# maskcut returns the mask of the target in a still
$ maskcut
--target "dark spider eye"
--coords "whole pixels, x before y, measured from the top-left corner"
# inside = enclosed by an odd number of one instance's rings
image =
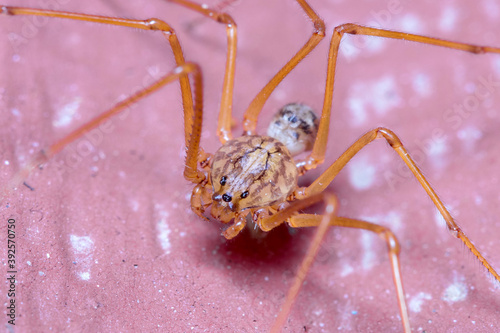
[[[222,201],[229,202],[233,199],[232,198],[231,196],[227,194],[223,194],[222,199],[224,200]]]
[[[247,197],[248,197],[249,193],[250,192],[246,191],[241,194],[241,198],[243,199]]]
[[[227,180],[226,176],[222,176],[220,180],[220,185],[223,186],[226,184],[226,180]]]

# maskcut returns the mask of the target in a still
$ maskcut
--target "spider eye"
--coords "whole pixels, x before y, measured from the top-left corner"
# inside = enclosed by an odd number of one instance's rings
[[[220,180],[220,185],[223,186],[226,184],[227,177],[226,176],[222,176]]]
[[[241,194],[241,198],[243,199],[247,197],[248,197],[249,193],[250,192],[246,191]]]

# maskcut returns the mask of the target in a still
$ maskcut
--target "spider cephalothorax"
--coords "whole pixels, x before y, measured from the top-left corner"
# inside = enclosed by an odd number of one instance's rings
[[[210,215],[215,219],[224,223],[235,222],[222,233],[228,239],[236,236],[245,226],[247,217],[250,213],[257,226],[261,218],[269,215],[286,206],[286,199],[297,187],[298,170],[292,157],[285,145],[276,139],[266,136],[251,135],[242,137],[226,142],[210,159],[210,168],[208,181],[195,187],[192,197],[192,207],[194,212],[203,218],[205,210],[210,206]]]
[[[225,223],[235,222],[222,234],[227,238],[234,238],[245,226],[247,216],[250,214],[254,223],[264,229],[260,223],[262,219],[279,211],[288,205],[287,200],[297,188],[297,180],[300,173],[292,156],[310,150],[316,137],[318,124],[317,118],[311,108],[303,104],[292,103],[286,105],[276,113],[270,124],[267,133],[271,136],[249,135],[240,137],[226,142],[217,150],[213,156],[209,155],[201,157],[207,181],[196,186],[193,192],[192,201],[193,211],[200,216],[205,217],[204,213],[210,206],[210,214],[215,220]]]
[[[214,155],[211,170],[211,176],[213,188],[213,206],[224,206],[235,212],[245,209],[269,206],[284,202],[286,198],[297,186],[298,171],[290,153],[283,143],[271,137],[254,135],[245,136],[229,141],[220,148]]]

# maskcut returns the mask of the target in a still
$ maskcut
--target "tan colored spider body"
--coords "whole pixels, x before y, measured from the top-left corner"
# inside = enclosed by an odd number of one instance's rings
[[[233,211],[237,212],[245,209],[262,207],[275,205],[283,202],[297,186],[298,172],[291,155],[282,142],[270,137],[254,135],[242,137],[229,141],[215,153],[211,169],[211,177],[214,189],[214,194],[213,198],[219,205],[226,206]]]
[[[83,125],[49,147],[42,159],[35,158],[24,166],[8,185],[24,180],[32,168],[54,155],[70,143],[137,101],[169,83],[180,80],[182,93],[185,124],[184,128],[187,155],[184,177],[194,185],[191,200],[191,208],[202,217],[210,205],[210,214],[217,220],[224,223],[235,222],[223,233],[227,239],[237,235],[245,225],[247,216],[252,212],[252,218],[262,230],[267,231],[285,222],[296,228],[318,226],[318,236],[313,242],[300,269],[295,283],[284,306],[285,319],[294,298],[317,251],[327,226],[331,225],[368,230],[380,236],[387,244],[403,328],[407,332],[411,331],[399,263],[399,244],[395,236],[388,228],[373,223],[337,216],[337,200],[322,193],[334,178],[357,153],[378,137],[385,139],[403,161],[421,185],[446,221],[448,229],[465,244],[495,278],[500,281],[499,276],[460,229],[410,156],[397,136],[390,129],[379,127],[367,132],[352,145],[315,180],[307,188],[297,188],[297,176],[315,167],[324,161],[328,136],[335,69],[340,42],[345,34],[357,34],[408,40],[476,53],[487,52],[500,53],[500,49],[483,47],[392,31],[365,27],[353,24],[344,24],[334,29],[329,53],[323,110],[317,127],[318,137],[314,140],[301,140],[301,136],[277,126],[276,136],[292,137],[291,145],[285,138],[273,139],[256,135],[257,118],[267,98],[277,86],[325,36],[325,27],[322,21],[304,0],[296,0],[315,26],[311,37],[303,47],[275,76],[256,97],[245,113],[243,124],[245,136],[231,141],[231,119],[233,81],[235,72],[234,61],[236,53],[236,25],[229,15],[213,11],[184,0],[175,1],[227,26],[229,44],[218,131],[222,146],[214,155],[206,154],[200,147],[203,112],[203,100],[201,71],[198,65],[186,61],[174,33],[167,24],[159,20],[140,21],[88,15],[9,7],[3,7],[2,15],[31,15],[60,17],[151,30],[159,30],[167,37],[174,54],[177,67],[171,72]],[[298,214],[301,209],[326,197],[328,204],[324,215]],[[312,152],[302,160],[294,161],[291,155],[312,147]],[[291,129],[296,128],[297,121],[289,117],[287,126]],[[276,329],[283,326],[284,320],[282,315]],[[274,121],[275,125],[282,125],[279,119]],[[308,131],[317,126],[308,124]],[[188,73],[193,81],[188,82]],[[292,145],[299,148],[284,148]],[[280,116],[286,118],[287,111]]]
[[[211,214],[215,219],[225,223],[235,220],[234,229],[229,229],[223,234],[227,238],[233,238],[244,227],[246,218],[249,213],[261,208],[275,210],[269,207],[284,203],[286,199],[297,187],[298,170],[292,157],[285,145],[276,139],[265,136],[251,135],[253,136],[245,136],[226,142],[214,155],[211,161],[209,181],[205,184],[196,187],[193,193],[192,207],[194,212],[201,216],[207,206],[211,205]]]
[[[276,113],[268,129],[268,136],[253,135],[240,137],[229,141],[222,145],[213,156],[205,158],[209,161],[210,176],[206,184],[195,187],[193,193],[192,210],[201,217],[206,208],[211,205],[210,215],[220,222],[228,223],[235,219],[233,227],[227,230],[222,234],[229,239],[237,235],[245,225],[247,215],[252,214],[253,222],[262,227],[259,222],[264,216],[268,216],[286,207],[286,200],[297,188],[297,181],[299,174],[299,170],[292,156],[311,149],[317,134],[317,118],[310,108],[301,104],[288,104]]]

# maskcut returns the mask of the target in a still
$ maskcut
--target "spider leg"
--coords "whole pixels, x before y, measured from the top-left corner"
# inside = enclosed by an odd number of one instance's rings
[[[331,215],[323,215],[325,216],[306,214],[299,214],[291,217],[289,225],[296,228],[320,226],[318,227],[322,228],[323,223],[327,223],[331,226],[337,226],[361,229],[371,231],[377,234],[386,242],[396,291],[404,332],[411,332],[407,306],[404,294],[399,256],[400,252],[400,246],[398,240],[391,230],[383,226],[359,220]],[[304,280],[310,265],[306,267],[306,260],[312,262],[311,254],[309,249],[295,278],[293,285],[290,289],[283,307],[276,321],[275,325],[286,319],[298,291]],[[315,238],[312,242],[311,247],[315,246],[319,248],[320,243],[324,235],[322,229],[317,231]]]
[[[205,178],[205,173],[197,169],[198,155],[200,150],[199,146],[201,134],[202,118],[202,81],[201,71],[198,65],[193,63],[187,63],[175,68],[172,72],[162,77],[150,85],[117,104],[71,132],[63,138],[39,153],[19,171],[12,178],[1,191],[2,198],[9,195],[10,191],[19,185],[24,179],[28,177],[32,169],[46,162],[70,143],[89,131],[104,123],[108,119],[124,110],[132,104],[156,91],[160,88],[192,73],[194,80],[194,94],[195,98],[194,109],[194,123],[189,133],[190,139],[186,144],[187,148],[186,166],[184,172],[184,177],[189,180],[195,183],[201,183]]]
[[[330,118],[333,94],[336,64],[340,43],[344,34],[362,35],[373,36],[404,40],[433,45],[469,52],[474,54],[495,53],[500,53],[500,48],[484,46],[480,46],[464,43],[459,43],[441,39],[406,33],[373,28],[348,23],[335,27],[331,41],[328,59],[327,74],[324,99],[322,113],[320,120],[318,132],[312,151],[309,156],[298,162],[299,166],[307,171],[316,167],[324,161],[330,124]]]
[[[185,63],[183,52],[175,32],[167,23],[155,18],[144,20],[137,20],[59,11],[18,7],[0,6],[0,15],[14,16],[19,15],[27,15],[52,17],[114,25],[147,30],[160,31],[169,42],[177,65],[180,66]],[[115,114],[120,112],[125,108],[170,82],[166,82],[167,75],[125,100],[117,104],[112,108],[76,129],[65,137],[41,152],[25,165],[11,180],[5,187],[8,191],[17,186],[27,178],[32,169],[44,163],[70,143],[85,133],[91,130]],[[187,75],[178,74],[173,74],[179,78],[182,96],[185,124],[184,123],[186,147],[194,139],[198,148],[194,154],[198,154],[199,146],[199,137],[195,139],[195,121],[200,121],[199,127],[201,128],[201,112],[198,116],[193,110],[193,100],[190,83]],[[187,172],[189,179],[197,182],[200,176],[197,171],[196,162],[197,156],[187,158],[186,168],[192,170]],[[201,90],[198,97],[201,104]],[[201,77],[198,85],[201,89]],[[185,67],[191,69],[193,65]],[[194,71],[190,69],[184,72]]]
[[[220,109],[219,113],[217,133],[219,139],[222,144],[232,139],[231,129],[233,94],[235,71],[235,66],[237,47],[237,27],[235,22],[231,16],[218,10],[210,9],[187,0],[166,0],[170,2],[173,2],[198,12],[206,17],[215,21],[226,25],[227,41],[227,50],[225,70]]]
[[[352,145],[322,174],[309,186],[305,188],[300,188],[293,193],[294,198],[300,199],[320,193],[324,190],[344,167],[348,163],[350,159],[371,142],[378,138],[384,138],[389,144],[398,154],[424,189],[446,222],[448,229],[453,236],[460,239],[486,268],[493,276],[496,280],[500,282],[500,276],[482,255],[466,235],[455,221],[425,177],[422,173],[409,154],[398,137],[393,132],[388,129],[380,127],[370,131],[365,134]]]
[[[177,66],[182,65],[185,61],[182,49],[174,29],[165,22],[156,18],[152,18],[144,20],[138,20],[77,13],[40,9],[18,7],[0,6],[0,15],[7,15],[11,16],[24,15],[40,16],[60,18],[90,22],[134,28],[144,30],[160,31],[168,41],[172,50]],[[192,126],[193,111],[191,87],[187,76],[180,78],[183,106],[185,114],[185,137],[186,143],[189,139],[189,132]]]
[[[265,103],[271,94],[278,85],[319,43],[325,35],[325,26],[324,22],[314,11],[305,0],[296,0],[309,18],[313,22],[314,28],[313,34],[300,50],[285,64],[255,97],[245,112],[243,124],[244,133],[248,135],[256,134],[256,128],[259,115]]]
[[[297,212],[319,201],[323,200],[326,202],[325,213],[323,216],[318,215],[315,226],[318,227],[317,231],[295,277],[292,287],[289,289],[286,300],[270,332],[280,332],[288,316],[292,306],[307,274],[319,250],[321,243],[332,220],[335,219],[338,206],[338,202],[335,196],[320,193],[291,203],[290,205],[272,215],[263,214],[262,217],[258,217],[256,222],[263,231],[268,231],[283,223],[286,219],[292,227],[293,225],[291,220],[303,214],[293,215]]]
[[[289,206],[273,215],[264,218],[257,222],[265,232],[270,230],[282,223],[286,218],[290,226],[295,228],[312,227],[318,227],[317,231],[295,277],[294,281],[288,292],[286,299],[278,316],[270,332],[279,332],[283,326],[294,302],[309,270],[319,250],[320,245],[324,237],[329,226],[339,226],[363,229],[375,232],[385,240],[387,244],[392,270],[393,278],[396,289],[402,322],[405,332],[411,332],[407,307],[404,294],[399,259],[400,248],[398,240],[392,232],[386,227],[362,221],[336,216],[338,204],[335,196],[325,194],[321,192],[291,203]],[[295,213],[321,200],[326,201],[325,214],[321,215],[302,214],[292,215]]]

